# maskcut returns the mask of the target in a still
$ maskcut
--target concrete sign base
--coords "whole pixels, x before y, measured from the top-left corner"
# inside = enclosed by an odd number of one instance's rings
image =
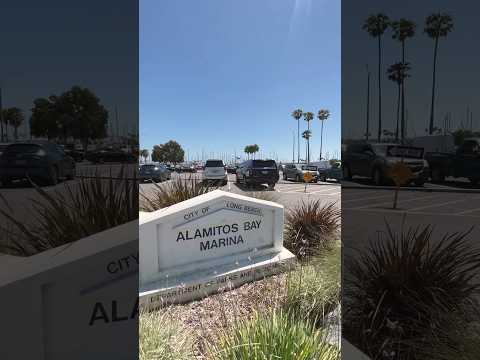
[[[140,310],[145,311],[157,310],[167,304],[178,303],[182,303],[202,298],[214,293],[220,293],[237,287],[249,282],[260,280],[264,278],[290,269],[295,262],[295,256],[284,248],[280,253],[261,256],[253,258],[249,261],[243,261],[210,268],[197,273],[189,274],[175,278],[167,278],[145,285],[141,289],[139,303]]]

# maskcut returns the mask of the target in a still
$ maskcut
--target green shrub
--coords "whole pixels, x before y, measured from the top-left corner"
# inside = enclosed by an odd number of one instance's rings
[[[421,351],[434,338],[439,336],[448,324],[447,315],[463,312],[474,301],[480,289],[477,277],[480,263],[480,249],[469,244],[467,238],[468,232],[448,234],[432,242],[432,226],[412,228],[396,234],[387,223],[387,238],[371,241],[364,250],[358,250],[353,257],[347,257],[345,263],[343,297],[343,332],[346,338],[373,358],[418,359],[436,358],[434,354],[426,355]]]
[[[173,205],[192,198],[210,192],[218,187],[213,187],[197,179],[191,177],[189,178],[183,178],[179,177],[172,180],[167,184],[158,185],[154,183],[155,189],[154,191],[147,194],[140,193],[141,200],[140,203],[140,210],[143,211],[150,212]]]
[[[62,188],[47,192],[42,188],[32,183],[38,197],[30,200],[33,208],[30,220],[26,225],[23,220],[17,217],[8,203],[2,196],[1,199],[5,206],[0,208],[0,215],[4,218],[6,225],[0,226],[2,233],[2,240],[0,244],[0,251],[14,255],[27,256],[62,245],[69,243],[119,225],[138,219],[138,183],[134,175],[129,174],[122,168],[117,176],[106,179],[99,176],[94,176],[80,179],[73,183],[65,183]]]
[[[141,313],[139,320],[139,360],[189,360],[193,358],[193,342],[191,334],[178,322],[168,317],[166,312],[152,312],[148,313]]]
[[[300,259],[305,259],[317,254],[322,249],[328,246],[331,242],[333,232],[339,228],[340,211],[333,202],[322,206],[320,199],[313,201],[303,201],[298,205],[286,212],[285,219],[285,224],[284,243],[285,247],[291,251]]]
[[[286,275],[286,294],[283,300],[282,308],[291,313],[295,313],[297,317],[310,320],[319,327],[325,325],[326,316],[338,306],[340,301],[340,271],[341,257],[340,246],[334,246],[331,250],[327,250],[319,257],[305,265],[300,265],[296,270],[292,271]]]
[[[245,322],[237,322],[232,329],[222,335],[218,343],[213,345],[210,350],[212,359],[223,360],[260,360],[271,359],[294,360],[322,360],[339,359],[338,349],[328,344],[323,334],[310,322],[298,318],[280,310],[261,314],[254,314],[252,320]]]

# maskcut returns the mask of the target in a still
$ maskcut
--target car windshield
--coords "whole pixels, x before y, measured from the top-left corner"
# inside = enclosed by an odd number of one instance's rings
[[[20,154],[34,154],[40,150],[41,148],[42,147],[36,144],[13,144],[15,145],[10,145],[4,150],[3,154],[7,155]]]
[[[303,170],[310,171],[317,171],[317,167],[315,166],[308,165],[304,165],[300,168]]]
[[[252,167],[257,168],[271,168],[276,169],[276,165],[275,161],[271,160],[253,160],[252,163]]]
[[[224,167],[223,161],[221,160],[208,160],[205,165],[205,167]]]

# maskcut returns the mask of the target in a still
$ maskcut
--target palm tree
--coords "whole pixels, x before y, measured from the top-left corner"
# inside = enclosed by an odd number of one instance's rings
[[[381,40],[382,36],[387,28],[389,24],[389,17],[383,14],[379,13],[375,15],[370,15],[366,20],[362,28],[367,31],[373,38],[377,38],[378,42],[378,136],[378,141],[380,141],[382,132],[382,128],[381,89]]]
[[[307,163],[311,162],[310,161],[310,154],[309,141],[310,136],[311,138],[310,124],[310,120],[311,122],[314,118],[314,114],[311,112],[305,112],[304,114],[303,112],[304,119],[307,123],[307,130],[309,131],[310,135],[308,139],[307,140]]]
[[[9,115],[9,108],[4,108],[6,109],[2,109],[1,119],[2,123],[2,128],[4,131],[4,140],[8,142],[9,140],[8,131]]]
[[[311,132],[310,130],[306,130],[302,133],[302,137],[306,140],[307,144],[306,151],[306,159],[307,165],[309,162],[308,145],[310,137],[311,137]]]
[[[149,155],[149,151],[146,149],[142,149],[140,152],[140,156],[144,158],[144,162],[145,164]]]
[[[409,76],[407,72],[410,68],[409,63],[398,62],[392,65],[387,69],[388,78],[397,84],[398,88],[397,106],[396,127],[395,136],[395,140],[398,141],[399,137],[399,132],[400,110],[401,88],[402,83],[403,83],[405,78]],[[401,137],[403,143],[404,137],[404,123],[402,120]]]
[[[247,145],[246,147],[245,145],[244,151],[247,156],[247,160],[248,158],[249,160],[250,154],[252,151],[251,145]]]
[[[398,21],[391,22],[391,25],[393,32],[392,38],[400,42],[402,47],[402,64],[406,65],[405,58],[405,44],[407,39],[413,37],[415,33],[416,24],[409,20],[402,18]],[[403,77],[401,85],[401,123],[402,141],[404,140],[405,136],[405,77]]]
[[[453,30],[453,22],[451,16],[445,13],[438,13],[436,14],[431,14],[426,18],[424,31],[428,36],[434,40],[433,72],[432,81],[432,92],[430,113],[429,130],[430,136],[434,131],[434,105],[435,91],[436,71],[436,67],[438,48],[439,37],[446,37],[449,32]]]
[[[320,109],[317,114],[317,118],[321,121],[321,137],[320,152],[320,156],[319,160],[321,161],[322,159],[323,141],[323,137],[324,121],[327,120],[330,115],[330,114],[329,110],[325,109]]]
[[[303,112],[301,109],[297,109],[293,111],[291,115],[293,118],[297,120],[297,144],[298,148],[297,155],[297,162],[300,162],[300,134],[299,121],[302,116]]]
[[[253,154],[253,155],[255,159],[255,155],[258,151],[259,153],[259,146],[256,144],[254,144],[250,147],[252,147],[252,150],[251,150]]]
[[[20,127],[24,120],[24,116],[22,110],[16,107],[10,107],[12,108],[7,108],[3,110],[3,120],[7,129],[7,125],[11,125],[14,129],[14,139],[17,140],[18,138],[18,128]]]

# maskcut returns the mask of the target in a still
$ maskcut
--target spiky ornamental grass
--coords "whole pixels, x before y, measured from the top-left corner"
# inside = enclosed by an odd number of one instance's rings
[[[23,256],[28,256],[63,245],[128,222],[138,218],[138,184],[135,171],[133,174],[127,173],[122,167],[120,171],[115,177],[111,175],[106,179],[99,175],[86,178],[81,178],[75,183],[65,184],[59,189],[49,192],[33,183],[31,183],[39,198],[29,199],[32,204],[32,219],[26,224],[16,216],[10,205],[2,196],[1,200],[6,207],[0,207],[0,214],[7,225],[1,225],[2,239],[0,243],[0,251],[14,255]]]
[[[447,234],[439,238],[433,238],[433,228],[429,225],[403,230],[397,235],[387,222],[386,239],[371,241],[365,249],[346,259],[345,263],[347,270],[344,277],[343,300],[343,332],[348,339],[374,359],[424,359],[435,358],[434,354],[427,355],[422,351],[426,346],[443,333],[443,328],[449,324],[450,316],[464,313],[478,307],[475,298],[479,295],[480,285],[478,281],[480,258],[480,251],[468,238],[470,231]]]
[[[196,179],[192,177],[188,178],[183,178],[179,177],[166,184],[160,185],[153,183],[155,189],[152,193],[146,194],[140,193],[140,211],[150,212],[158,210],[192,198],[209,192],[219,187],[209,185],[200,180]]]
[[[178,321],[169,317],[167,311],[162,312],[152,312],[148,313],[144,312],[140,313],[139,328],[139,360],[188,360],[193,359],[193,335]]]
[[[210,350],[211,358],[218,360],[264,360],[268,359],[297,360],[330,360],[339,359],[339,350],[328,343],[323,333],[316,329],[313,323],[297,318],[293,315],[281,310],[274,310],[263,314],[256,313],[250,321],[237,323],[227,332],[220,335],[220,339],[217,344],[213,344]]]
[[[312,200],[306,200],[286,212],[285,219],[284,246],[291,251],[300,259],[306,259],[319,253],[319,251],[327,246],[331,243],[332,235],[340,226],[340,210],[332,203],[322,205],[320,200],[310,201]]]
[[[305,264],[300,264],[296,270],[290,272],[286,275],[285,288],[285,296],[282,302],[282,308],[287,311],[295,314],[299,318],[306,319],[312,322],[318,327],[325,327],[327,324],[327,315],[340,305],[340,297],[341,249],[340,244],[337,244],[330,249],[325,251],[319,256]]]

